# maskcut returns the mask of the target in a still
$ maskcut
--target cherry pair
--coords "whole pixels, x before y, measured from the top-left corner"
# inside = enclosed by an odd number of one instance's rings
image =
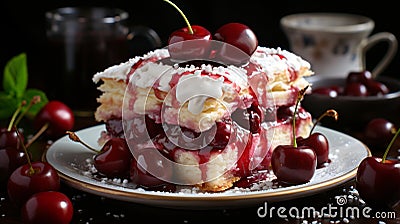
[[[177,9],[185,20],[187,27],[182,28],[175,31],[170,34],[168,42],[168,48],[171,58],[180,60],[197,59],[214,59],[229,64],[242,65],[247,63],[249,58],[254,52],[258,45],[258,41],[254,32],[246,25],[234,22],[223,25],[212,36],[211,32],[202,26],[196,25],[191,26],[188,20],[182,11],[173,3],[168,0],[164,0]],[[219,45],[213,45],[211,40],[222,41],[225,44]]]
[[[296,137],[295,128],[295,121],[298,105],[304,94],[307,88],[307,87],[299,92],[293,116],[292,132],[293,138],[293,145],[278,145],[271,154],[271,167],[278,181],[282,183],[292,185],[305,183],[309,182],[314,175],[316,169],[322,167],[329,162],[329,143],[327,138],[321,133],[316,132],[312,133],[316,123],[317,123],[325,116],[331,116],[337,119],[337,113],[333,110],[329,110],[318,118],[310,132],[309,136],[305,138],[301,137]]]

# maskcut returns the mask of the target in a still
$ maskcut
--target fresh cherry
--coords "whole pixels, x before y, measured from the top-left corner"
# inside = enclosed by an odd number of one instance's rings
[[[56,191],[46,191],[37,193],[31,196],[21,208],[21,220],[26,224],[37,224],[41,223],[56,224],[68,224],[71,222],[73,215],[73,205],[70,199],[63,193]]]
[[[70,130],[74,127],[74,121],[75,123],[74,115],[70,107],[69,107],[61,101],[53,100],[47,103],[37,114],[34,119],[34,127],[39,130],[37,135],[45,132],[51,138],[55,138],[65,134],[65,131]]]
[[[366,81],[365,85],[366,85],[368,92],[369,95],[374,96],[388,94],[389,92],[389,88],[383,83],[372,79],[367,81]]]
[[[332,110],[327,110],[325,113],[318,117],[312,128],[308,137],[304,138],[301,136],[297,137],[297,144],[301,146],[308,146],[312,148],[315,152],[317,157],[317,168],[321,168],[325,166],[330,161],[329,158],[329,142],[325,135],[319,132],[313,132],[314,129],[319,122],[323,117],[328,116],[334,117],[335,121],[336,120],[338,119],[338,115],[336,111],[331,109]]]
[[[115,137],[111,138],[102,146],[101,150],[97,150],[90,146],[79,138],[74,132],[68,131],[66,132],[71,140],[80,143],[90,150],[96,153],[94,157],[94,166],[100,174],[104,175],[109,178],[113,178],[117,177],[121,178],[125,178],[129,176],[130,164],[133,157],[131,152],[125,139],[123,138]]]
[[[134,149],[136,150],[134,159],[132,159],[130,169],[130,179],[133,183],[138,185],[147,189],[156,189],[173,190],[174,188],[173,184],[169,183],[172,179],[172,168],[170,163],[166,163],[165,157],[163,157],[157,149],[153,148],[144,148],[142,149]]]
[[[13,148],[2,148],[4,149],[0,149],[0,184],[6,184],[11,174],[19,167],[27,163],[27,159],[25,153],[21,151],[17,150]]]
[[[338,96],[339,94],[337,90],[331,87],[319,87],[312,90],[313,95],[314,93],[317,94],[326,95],[333,98]]]
[[[127,144],[126,140],[122,138],[110,138],[104,145],[101,150],[94,158],[94,167],[101,173],[108,177],[127,177],[129,174],[130,166],[132,155]]]
[[[314,175],[316,168],[317,163],[317,159],[316,155],[314,151],[311,147],[307,146],[281,145],[278,145],[274,150],[272,154],[271,161],[271,165],[274,173],[277,178],[277,180],[283,183],[292,185],[293,184],[300,184],[309,182]]]
[[[372,78],[372,73],[367,70],[362,70],[364,71],[354,72],[349,72],[346,79],[346,89],[348,89],[349,93],[345,92],[345,95],[362,96],[368,95],[369,96],[373,96],[382,95],[386,94],[390,92],[388,87],[383,83],[376,80]],[[365,87],[366,93],[364,93],[364,85]]]
[[[356,176],[356,187],[362,199],[371,205],[379,207],[386,206],[392,207],[400,202],[400,162],[396,159],[387,159],[388,153],[399,133],[400,129],[398,129],[387,147],[385,152],[382,158],[371,156],[364,158],[359,165]]]
[[[387,94],[391,91],[390,90],[387,85],[383,83],[372,78],[372,76],[370,72],[366,70],[358,72],[349,72],[346,78],[345,82],[343,86],[332,85],[317,87],[311,93],[327,95],[331,97],[342,96],[377,96]]]
[[[387,144],[393,137],[396,132],[396,129],[395,124],[384,118],[378,117],[380,118],[375,118],[369,121],[364,129],[363,137],[367,145],[371,146],[375,148],[379,148],[378,147],[383,149]]]
[[[30,163],[28,159],[29,163],[21,166],[16,169],[10,176],[7,185],[7,189],[8,195],[10,199],[15,205],[20,206],[31,196],[36,193],[44,191],[49,191],[51,190],[58,191],[60,187],[60,178],[56,170],[49,164],[47,162],[37,161]]]
[[[240,23],[232,22],[234,23],[228,23],[224,25],[217,29],[217,30],[214,34],[214,39],[230,44],[238,48],[244,52],[249,56],[250,56],[254,53],[258,46],[258,40],[255,34],[247,25]]]
[[[187,18],[184,14],[175,4],[168,0],[163,0],[173,6],[181,15],[184,19],[187,25],[187,27],[182,28],[175,31],[170,34],[168,41],[168,50],[172,59],[184,60],[203,59],[208,57],[209,51],[210,40],[212,39],[212,35],[207,29],[202,26],[196,25],[191,26]]]
[[[370,71],[366,70],[362,70],[364,71],[353,71],[349,72],[346,78],[346,83],[361,83],[365,84],[368,81],[372,79],[372,75]]]
[[[17,134],[15,125],[10,128],[0,128],[0,149],[9,147],[14,148],[16,149],[14,150],[20,150],[21,148],[21,144],[24,144],[25,138],[21,131],[20,132],[21,138],[23,142],[21,142],[21,141]]]
[[[306,145],[301,146],[297,145],[297,142],[295,132],[295,120],[298,106],[300,101],[305,93],[308,86],[299,92],[292,121],[293,121],[292,128],[293,141],[293,145],[278,145],[273,151],[271,157],[271,166],[274,173],[278,181],[282,183],[291,185],[296,184],[300,184],[309,182],[314,175],[317,165],[317,156],[314,150],[310,146]]]
[[[248,63],[250,56],[254,53],[258,46],[258,40],[255,34],[248,26],[241,23],[228,23],[218,28],[214,34],[213,39],[221,41],[225,43],[218,49],[216,49],[216,58],[228,64],[240,65],[244,65]]]
[[[344,94],[347,96],[366,96],[368,95],[368,91],[366,86],[362,83],[356,82],[349,82],[351,83],[347,83],[344,89]]]
[[[0,128],[0,149],[9,147],[17,149],[17,150],[22,149],[22,144],[24,144],[25,138],[20,129],[18,134],[17,131],[17,126],[19,122],[32,105],[40,101],[40,97],[35,96],[31,101],[27,108],[26,107],[25,113],[20,113],[22,109],[26,104],[26,101],[22,101],[17,109],[13,114],[8,125],[8,127],[4,127]]]
[[[315,132],[305,138],[299,137],[297,139],[297,144],[300,146],[308,146],[312,148],[315,152],[317,156],[317,168],[320,168],[324,166],[324,164],[328,163],[329,161],[329,144],[328,140],[324,134],[317,132]]]

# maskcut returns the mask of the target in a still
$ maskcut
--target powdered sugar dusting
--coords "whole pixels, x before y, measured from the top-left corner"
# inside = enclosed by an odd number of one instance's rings
[[[89,178],[107,185],[124,188],[128,190],[133,190],[139,192],[162,194],[191,195],[222,195],[241,194],[261,192],[267,192],[282,189],[289,189],[295,187],[300,187],[307,184],[296,185],[292,186],[282,186],[277,180],[272,170],[261,170],[256,174],[262,174],[264,178],[260,178],[259,180],[252,182],[246,186],[235,186],[222,192],[204,192],[195,186],[176,186],[176,190],[174,192],[168,191],[153,190],[145,189],[133,183],[128,178],[108,178],[98,172],[94,166],[93,162],[93,158],[86,158],[83,164],[74,164],[76,163],[69,164],[83,175]],[[335,171],[335,167],[331,167],[328,163],[324,168],[316,169],[315,178],[321,179],[328,178],[334,175]],[[252,179],[252,176],[247,177]]]

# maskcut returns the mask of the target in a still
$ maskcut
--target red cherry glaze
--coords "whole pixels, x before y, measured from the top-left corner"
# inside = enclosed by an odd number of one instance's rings
[[[278,181],[288,185],[300,184],[309,182],[314,175],[316,169],[317,163],[317,158],[316,154],[312,148],[308,146],[301,146],[295,147],[292,145],[279,145],[273,150],[271,158],[271,163],[272,169]]]
[[[372,156],[366,158],[362,160],[358,168],[356,178],[356,187],[362,199],[366,201],[368,205],[380,207],[385,206],[392,206],[400,201],[400,165],[399,161],[395,160],[390,160],[386,159],[384,163],[381,163],[382,159]]]
[[[246,176],[242,178],[238,181],[234,183],[234,186],[237,187],[244,188],[248,188],[252,186],[254,184],[259,183],[259,182],[267,179],[269,175],[268,174],[267,172],[255,172],[250,175]]]
[[[58,137],[65,134],[65,131],[70,130],[74,127],[74,116],[72,111],[67,105],[60,101],[53,100],[48,102],[39,112],[35,117],[34,122],[34,128],[39,129],[48,122],[49,126],[46,131],[46,134],[50,137]]]
[[[8,180],[8,179],[14,170],[23,165],[27,163],[27,158],[25,155],[25,153],[12,148],[2,148],[4,149],[0,149],[0,184],[6,184]]]
[[[7,186],[8,194],[10,200],[18,206],[20,206],[31,196],[36,193],[44,191],[49,191],[51,190],[58,191],[60,187],[60,178],[56,170],[49,164],[45,162],[37,161],[32,163],[33,172],[32,174],[29,164],[26,164],[17,168],[10,176]]]
[[[327,138],[323,134],[318,132],[315,132],[306,138],[300,137],[297,138],[297,144],[300,146],[308,146],[312,148],[315,152],[317,157],[317,168],[325,167],[324,166],[325,164],[329,162],[329,143]]]
[[[9,129],[4,127],[2,128],[0,128],[0,149],[6,148],[9,147],[23,151],[21,146],[21,142],[16,130],[16,127],[12,127],[11,130],[7,130]],[[19,133],[19,134],[22,139],[23,142],[25,138],[23,134],[20,130]]]
[[[125,139],[121,138],[110,138],[104,145],[101,150],[99,154],[94,157],[94,166],[97,170],[97,171],[106,176],[110,178],[119,177],[127,177],[129,174],[130,164],[133,157]]]
[[[143,116],[145,117],[138,117],[132,118],[132,124],[131,128],[133,136],[133,140],[138,143],[146,142],[147,141],[154,138],[156,135],[163,132],[163,128],[161,123],[156,123],[154,119],[149,118],[148,116]]]
[[[41,224],[45,223],[52,224],[68,224],[71,222],[73,215],[73,205],[69,198],[64,194],[60,192],[54,191],[46,191],[37,193],[31,196],[21,208],[21,218],[24,224]]]

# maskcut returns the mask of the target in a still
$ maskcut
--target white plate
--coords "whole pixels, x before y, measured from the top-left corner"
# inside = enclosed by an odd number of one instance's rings
[[[330,143],[330,155],[331,163],[327,166],[323,168],[317,169],[313,179],[309,183],[287,187],[272,188],[248,192],[231,190],[219,193],[186,193],[180,192],[176,193],[152,191],[147,191],[143,189],[135,189],[132,185],[108,181],[104,181],[94,178],[88,171],[88,164],[94,154],[89,150],[80,144],[73,142],[66,135],[53,143],[46,152],[44,159],[50,163],[59,173],[63,181],[73,187],[83,191],[110,198],[155,206],[168,207],[187,209],[210,209],[210,205],[214,208],[225,208],[241,206],[248,206],[268,202],[287,200],[302,197],[321,192],[339,185],[355,177],[359,163],[366,157],[370,155],[370,151],[363,143],[352,137],[336,131],[322,127],[317,127],[316,131],[322,132],[328,139]],[[90,145],[96,146],[101,131],[105,130],[104,124],[84,129],[76,132],[81,139]]]

